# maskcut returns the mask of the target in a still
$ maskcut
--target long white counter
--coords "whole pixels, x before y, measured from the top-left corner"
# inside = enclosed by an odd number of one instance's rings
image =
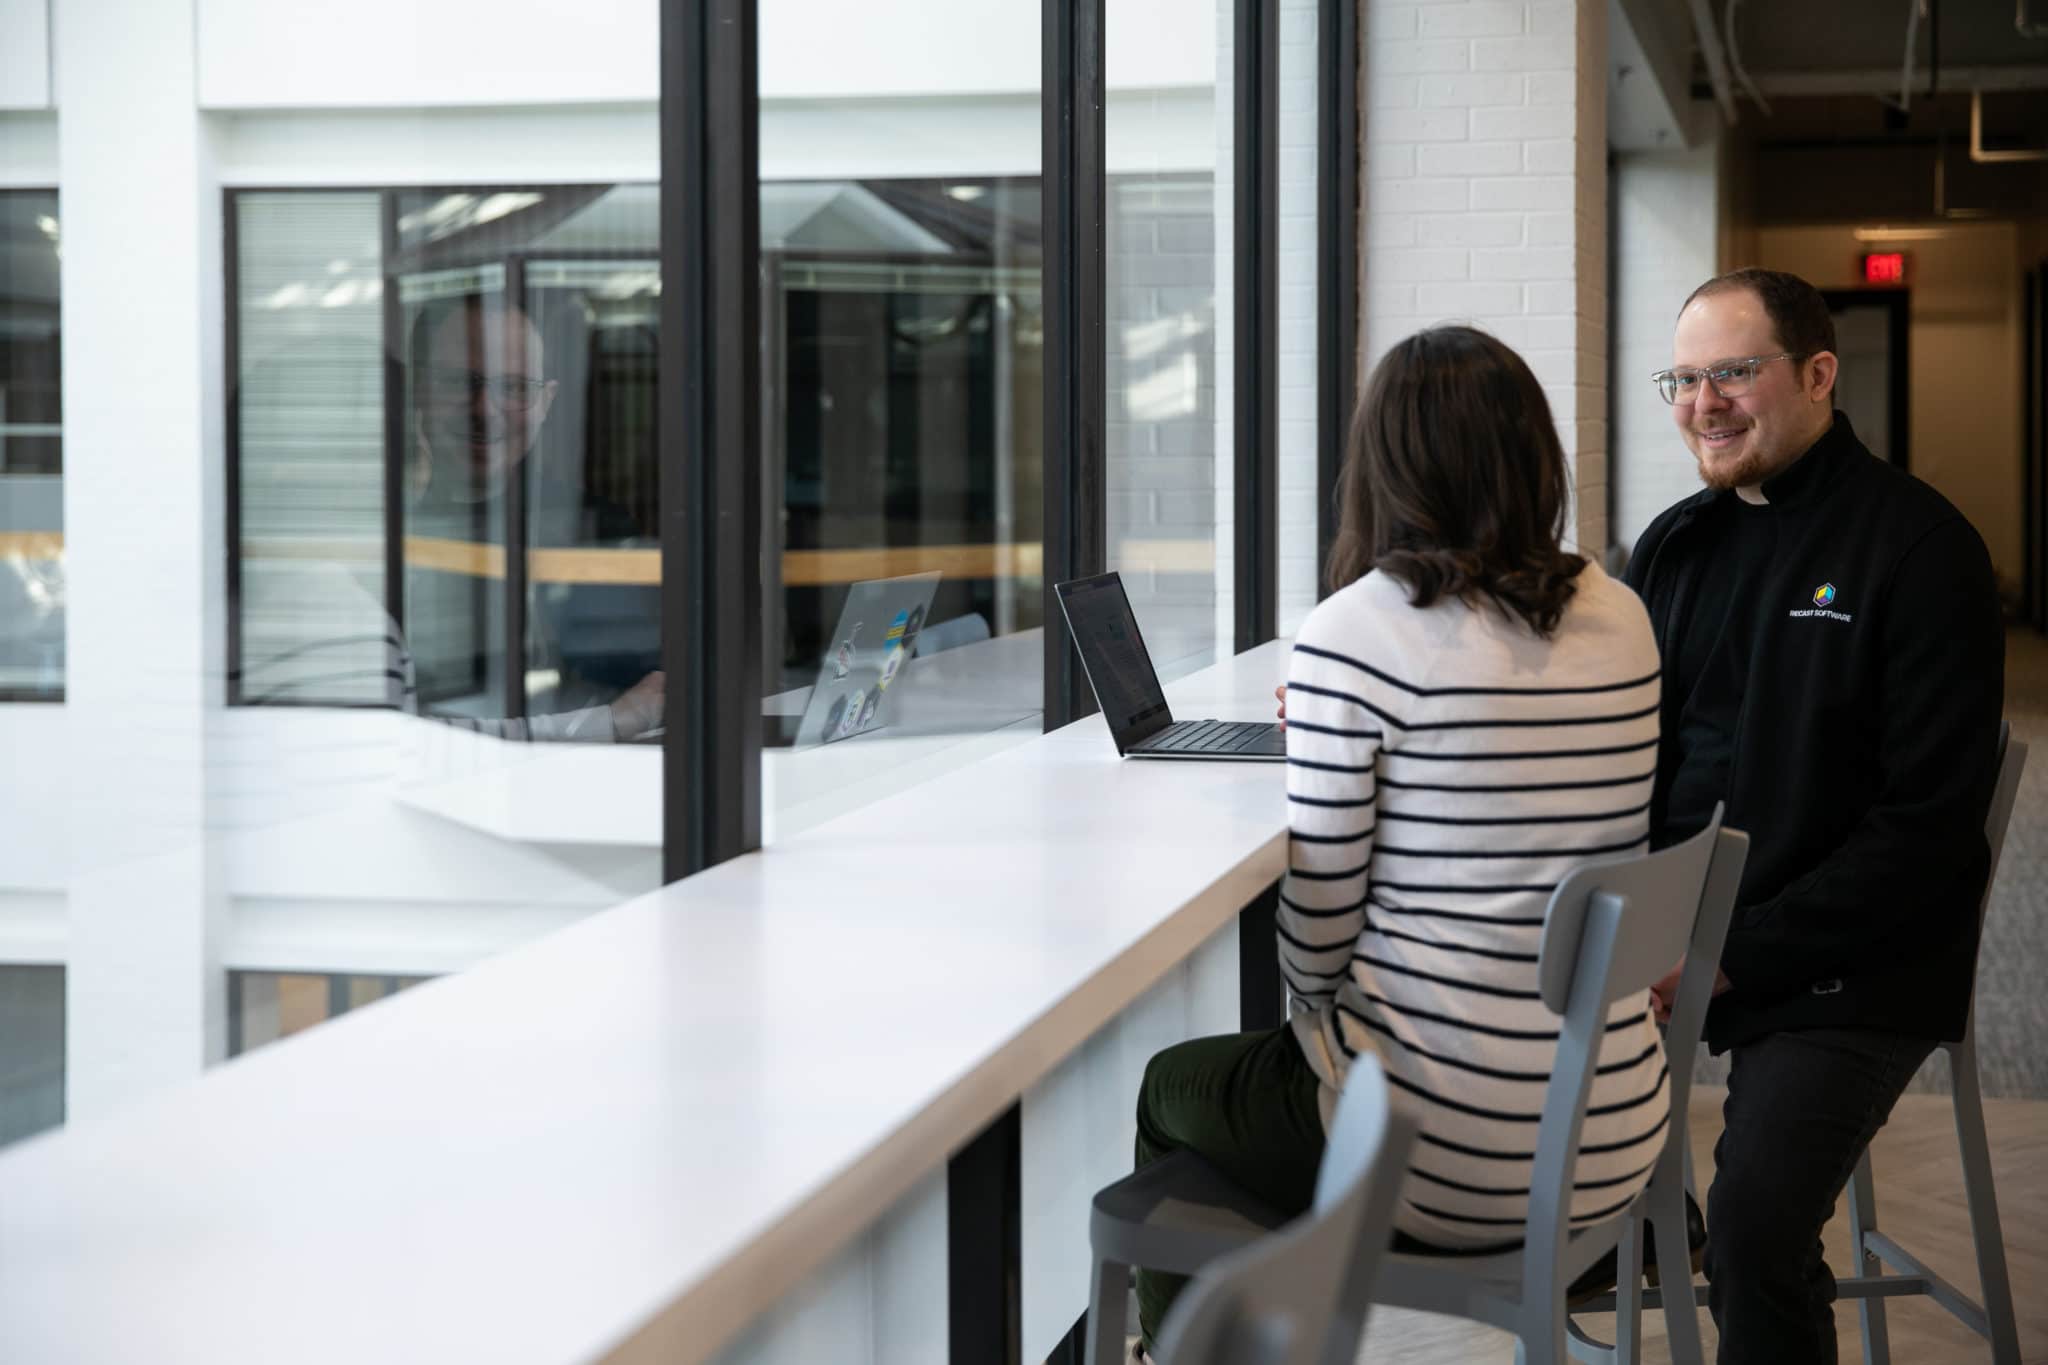
[[[436,1361],[706,1360],[898,1205],[983,1126],[1048,1078],[1283,872],[1287,845],[1280,765],[1118,762],[1097,720],[1016,746],[487,961],[238,1060],[112,1121],[82,1124],[0,1153],[0,1361]],[[1282,650],[1269,646],[1169,689],[1187,715],[1269,716]]]

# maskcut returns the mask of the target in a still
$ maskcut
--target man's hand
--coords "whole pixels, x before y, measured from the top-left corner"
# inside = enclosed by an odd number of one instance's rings
[[[1284,730],[1286,717],[1286,688],[1284,684],[1275,688],[1274,694],[1279,703],[1277,714],[1280,725]]]
[[[622,742],[632,740],[663,724],[665,715],[665,672],[655,671],[645,676],[612,702],[609,707],[615,739]]]
[[[1678,987],[1685,965],[1685,959],[1681,958],[1667,974],[1651,985],[1652,1009],[1656,1022],[1660,1024],[1668,1023]],[[1726,975],[1717,967],[1715,980],[1711,994],[1717,996],[1731,989],[1731,984]]]

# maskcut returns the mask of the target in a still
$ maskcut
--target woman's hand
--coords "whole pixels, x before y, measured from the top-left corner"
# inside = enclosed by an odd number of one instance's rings
[[[1286,688],[1284,684],[1275,688],[1274,694],[1278,703],[1277,714],[1280,724],[1284,730],[1286,717]]]

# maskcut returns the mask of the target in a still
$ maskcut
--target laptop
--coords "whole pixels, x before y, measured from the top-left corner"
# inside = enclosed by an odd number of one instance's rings
[[[881,728],[886,722],[882,704],[885,693],[909,662],[941,578],[937,570],[898,578],[859,581],[852,585],[830,638],[820,671],[791,739],[798,746],[832,743]]]
[[[1056,584],[1056,592],[1098,704],[1121,757],[1282,762],[1286,756],[1284,730],[1277,722],[1174,721],[1117,572]]]

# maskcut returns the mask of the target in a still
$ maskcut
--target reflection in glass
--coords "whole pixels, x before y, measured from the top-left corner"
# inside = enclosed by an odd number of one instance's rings
[[[55,192],[0,190],[0,700],[59,700],[63,697],[65,656],[62,495],[62,436],[60,379],[59,232],[57,197]]]
[[[234,970],[228,973],[228,1056],[234,1057],[384,998],[430,978],[420,976],[300,973]]]
[[[0,965],[0,1146],[62,1124],[65,1114],[65,999],[66,969],[62,965]]]

